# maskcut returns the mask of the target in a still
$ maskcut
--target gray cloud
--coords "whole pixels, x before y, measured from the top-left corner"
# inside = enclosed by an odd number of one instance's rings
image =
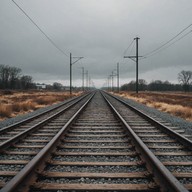
[[[84,59],[73,66],[73,76],[75,85],[81,85],[81,71],[80,67],[84,66],[89,72],[96,85],[101,86],[107,77],[116,66],[116,63],[120,61],[121,82],[123,83],[135,78],[135,65],[133,61],[126,59],[122,59],[124,50],[136,36],[140,36],[139,47],[139,53],[142,55],[156,48],[171,38],[188,25],[192,23],[192,0],[164,0],[160,1],[156,0],[66,0],[30,0],[26,1],[20,0],[16,1],[53,40],[60,48],[68,54],[72,52],[74,56],[84,56]],[[17,66],[21,68],[25,74],[32,75],[37,82],[51,82],[58,81],[68,85],[69,73],[69,58],[66,57],[50,44],[47,40],[17,7],[10,1],[0,0],[0,63]],[[191,54],[192,46],[192,33],[172,46],[161,52],[149,58],[140,61],[139,66],[139,76],[149,81],[156,78],[163,80],[177,81],[177,74],[181,69],[192,70],[192,58]],[[135,47],[132,52],[128,51],[127,54],[135,54]]]

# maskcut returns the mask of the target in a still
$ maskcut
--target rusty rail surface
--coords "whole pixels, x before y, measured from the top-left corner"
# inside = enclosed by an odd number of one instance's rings
[[[48,109],[42,112],[31,117],[29,117],[25,119],[10,125],[2,128],[0,129],[0,133],[3,133],[14,128],[25,124],[33,120],[35,120],[40,117],[59,108],[65,106],[65,105],[75,101],[76,100],[77,100],[86,96],[87,95],[83,95],[76,97],[60,103],[60,104],[50,109]]]
[[[157,158],[149,149],[143,142],[135,133],[125,120],[123,118],[120,114],[110,102],[104,94],[103,95],[104,97],[110,106],[118,117],[126,127],[135,144],[139,149],[139,150],[145,158],[147,165],[156,177],[157,178],[157,182],[160,183],[160,184],[164,191],[168,190],[169,191],[181,192],[182,191],[188,191],[171,173]],[[141,114],[144,115],[144,113]]]
[[[58,125],[50,122],[49,128],[50,132],[44,135],[53,135],[53,137],[48,143],[46,138],[42,140],[28,139],[29,143],[33,141],[40,143],[47,142],[46,146],[42,146],[35,145],[30,147],[39,147],[40,151],[38,153],[30,152],[19,152],[22,154],[32,154],[35,156],[29,161],[0,160],[0,163],[9,164],[26,164],[19,172],[8,172],[14,177],[4,185],[1,190],[2,192],[25,191],[57,191],[59,190],[70,191],[161,191],[186,192],[192,189],[192,184],[187,184],[183,185],[177,178],[192,178],[191,173],[176,173],[170,172],[166,166],[174,166],[177,162],[161,162],[158,156],[167,155],[167,151],[161,152],[153,152],[152,149],[157,149],[163,146],[156,146],[156,142],[176,143],[178,138],[176,140],[166,139],[162,139],[153,141],[150,137],[146,140],[150,133],[154,138],[160,126],[161,122],[153,123],[152,117],[146,118],[144,113],[140,114],[131,111],[129,116],[123,113],[128,111],[127,106],[112,96],[104,92],[96,92],[91,94],[88,100],[77,110],[72,113],[72,117],[65,122],[65,125],[56,133],[50,128]],[[190,151],[179,152],[175,155],[181,155],[192,156],[192,152],[188,149],[190,142],[185,146],[183,141],[181,146],[164,146],[165,150],[170,149],[180,150],[185,149]],[[18,144],[17,141],[14,145],[22,148],[29,147],[31,145]],[[192,166],[191,162],[178,162],[182,166]],[[33,136],[43,136],[44,132],[33,134]],[[14,155],[16,152],[12,151],[6,153]],[[164,133],[158,132],[161,137],[164,137]],[[62,117],[54,122],[61,122]],[[0,174],[7,174],[0,171]],[[126,171],[130,169],[134,169],[131,171]],[[139,128],[140,133],[137,132]],[[131,182],[134,180],[138,182]]]
[[[14,144],[16,141],[20,140],[26,136],[27,135],[33,132],[48,122],[52,120],[61,114],[68,110],[73,106],[75,105],[80,101],[88,95],[85,95],[78,98],[73,99],[71,104],[71,99],[68,103],[70,104],[66,107],[65,107],[59,111],[50,116],[43,120],[28,128],[24,131],[23,131],[12,137],[4,142],[0,143],[0,151],[1,151],[7,147]],[[28,122],[28,121],[36,118],[39,117],[39,115],[36,116],[28,119],[21,122],[17,123],[17,126],[19,126],[23,124],[24,122]],[[45,114],[46,114],[51,111],[55,111],[54,110],[59,108],[65,106],[66,103],[65,104],[61,104],[60,106],[53,109],[47,111],[41,114],[40,115],[40,116]],[[13,126],[9,126],[8,129],[13,129],[11,128],[16,127],[15,123]],[[4,130],[2,131],[5,131],[5,128]],[[7,127],[6,129],[7,130]]]
[[[114,95],[106,93],[109,95],[131,109],[144,118],[148,121],[164,130],[167,134],[171,135],[175,138],[181,143],[187,147],[191,150],[192,148],[192,141],[183,136],[175,131],[171,129],[167,126],[161,123],[155,119],[151,117],[145,113],[138,109],[130,105],[123,100],[118,97]]]
[[[45,158],[60,140],[60,137],[61,139],[63,133],[65,132],[67,127],[76,119],[79,114],[93,97],[93,94],[92,94],[83,106],[76,112],[62,128],[47,145],[25,166],[25,168],[20,171],[7,185],[0,190],[3,191],[7,192],[11,191],[14,191],[19,189],[18,187],[23,181],[24,180],[31,175],[32,171],[33,173],[34,171],[38,165]]]

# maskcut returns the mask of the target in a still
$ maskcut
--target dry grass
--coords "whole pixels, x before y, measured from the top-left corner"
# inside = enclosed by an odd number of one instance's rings
[[[127,92],[120,92],[119,95],[125,98],[129,98],[146,105],[150,107],[153,107],[162,111],[169,113],[178,117],[180,117],[189,121],[192,121],[192,94],[176,93],[168,93],[146,92],[142,92],[137,95],[135,93]]]
[[[10,117],[11,117],[12,112],[12,108],[11,105],[6,104],[2,104],[0,107],[0,112],[1,118]]]
[[[12,104],[12,111],[16,112],[27,111],[36,109],[36,105],[37,105],[35,102],[31,101],[23,101],[25,102],[21,102]]]
[[[24,114],[32,111],[39,108],[43,107],[63,101],[69,98],[70,98],[70,96],[68,92],[51,92],[39,91],[19,92],[7,92],[1,91],[0,94],[0,120],[3,120],[7,118],[14,117],[20,114]],[[77,96],[81,94],[80,92],[78,93],[74,93],[73,96]]]

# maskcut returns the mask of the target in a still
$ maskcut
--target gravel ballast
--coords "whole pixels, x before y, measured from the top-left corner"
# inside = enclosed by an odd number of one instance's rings
[[[137,108],[146,113],[150,116],[152,117],[156,117],[162,119],[162,120],[172,124],[174,126],[176,126],[186,131],[187,134],[192,134],[192,122],[187,121],[183,119],[169,114],[165,112],[162,112],[154,108],[146,106],[146,105],[136,102],[130,99],[127,99],[122,97],[116,96],[122,99],[129,104]]]
[[[2,128],[10,125],[21,121],[34,116],[42,113],[48,110],[50,110],[62,104],[60,103],[59,103],[57,104],[56,104],[42,108],[38,109],[34,111],[23,115],[19,115],[13,118],[10,118],[0,122],[0,129]],[[61,103],[66,103],[69,100],[67,100]]]

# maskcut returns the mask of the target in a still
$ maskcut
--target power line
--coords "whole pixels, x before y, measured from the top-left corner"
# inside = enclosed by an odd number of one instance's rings
[[[192,33],[192,30],[182,36],[181,37],[170,44],[163,49],[159,50],[159,51],[154,53],[147,57],[142,58],[139,60],[145,59],[159,53],[160,52],[165,49],[166,49],[177,42],[185,37],[191,33]]]
[[[126,54],[126,53],[133,43],[134,41],[133,39],[132,42],[130,44],[125,50],[123,54],[123,55]]]
[[[134,48],[135,48],[135,44],[134,43],[130,51],[130,55],[132,53]]]
[[[22,8],[13,0],[12,1],[25,15],[37,28],[47,39],[53,46],[66,56],[68,57],[70,56],[66,54],[63,50],[59,48],[53,40],[40,28],[35,22]]]
[[[119,58],[118,64],[119,63],[120,63],[124,61],[124,57],[123,57],[129,49],[133,43],[134,41],[133,39],[132,41],[129,45],[124,51],[122,54]],[[133,49],[132,47],[131,51]]]
[[[185,31],[192,26],[192,24],[191,24],[182,30],[176,35],[169,40],[165,43],[157,48],[144,55],[144,58],[148,58],[146,57],[149,56],[156,54],[155,52],[156,52],[161,49],[172,41],[180,35]],[[180,37],[179,41],[181,39]]]

